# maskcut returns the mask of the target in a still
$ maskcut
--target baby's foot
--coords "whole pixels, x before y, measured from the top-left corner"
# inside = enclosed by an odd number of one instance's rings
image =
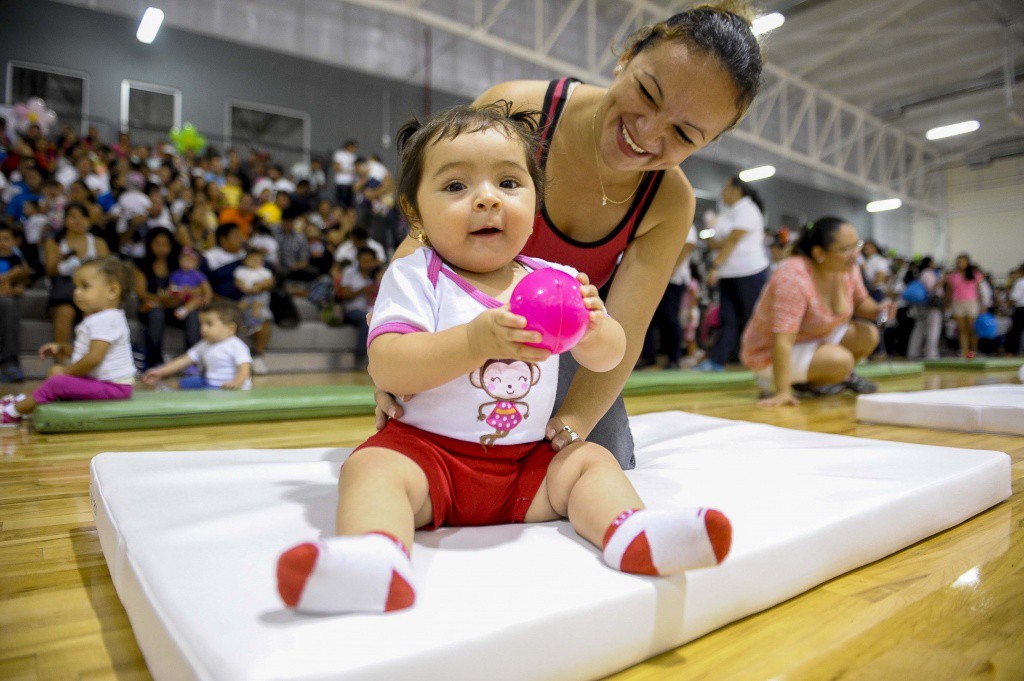
[[[714,509],[696,508],[685,508],[673,510],[632,510],[623,513],[610,525],[605,535],[603,545],[604,559],[608,565],[625,572],[649,575],[671,575],[688,570],[713,566],[722,562],[728,553],[731,545],[731,524],[724,514]]]
[[[291,548],[280,556],[277,567],[278,592],[286,605],[299,611],[312,613],[387,612],[411,607],[415,600],[411,563],[403,545],[391,535],[380,531],[353,537],[336,537],[313,543],[303,543]]]

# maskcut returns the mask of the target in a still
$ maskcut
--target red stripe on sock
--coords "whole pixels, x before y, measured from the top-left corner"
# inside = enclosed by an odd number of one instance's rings
[[[655,576],[659,574],[653,563],[650,546],[645,533],[643,531],[633,539],[623,555],[620,567],[622,571],[631,573]]]
[[[716,558],[717,563],[721,563],[729,553],[731,546],[732,532],[731,523],[723,513],[715,509],[707,509],[704,515],[705,527]]]
[[[608,543],[615,532],[625,521],[627,519],[640,509],[631,509],[626,511],[625,511],[615,518],[615,519],[608,527],[603,538],[602,545],[602,551],[606,548]]]
[[[388,598],[385,607],[385,612],[389,612],[402,609],[407,608],[413,605],[415,600],[415,590],[397,571],[393,571],[392,578],[389,588]]]
[[[296,546],[283,553],[279,558],[277,566],[277,578],[279,594],[287,606],[294,608],[300,600],[302,592],[309,576],[316,564],[320,550],[316,544],[307,542]]]

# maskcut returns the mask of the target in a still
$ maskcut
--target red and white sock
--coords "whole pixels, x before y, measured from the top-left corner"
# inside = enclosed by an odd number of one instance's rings
[[[335,537],[320,541],[300,544],[284,552],[277,562],[278,591],[285,604],[299,611],[312,613],[387,612],[411,607],[415,600],[412,567],[404,546],[395,537],[383,532],[373,532],[361,536]]]
[[[722,562],[728,553],[731,545],[731,524],[724,514],[714,509],[696,508],[685,508],[673,510],[629,510],[617,517],[606,531],[603,542],[603,557],[608,566],[630,573],[649,575],[670,575],[688,570],[713,566]]]

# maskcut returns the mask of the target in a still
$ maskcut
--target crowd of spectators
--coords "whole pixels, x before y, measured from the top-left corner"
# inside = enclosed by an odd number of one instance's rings
[[[49,138],[34,124],[20,135],[7,126],[0,130],[0,262],[0,377],[5,383],[23,380],[18,354],[36,348],[19,348],[18,297],[30,286],[49,290],[48,310],[56,342],[69,342],[79,312],[74,305],[71,275],[87,259],[114,253],[135,265],[138,317],[145,327],[139,370],[162,364],[164,332],[169,325],[182,328],[189,346],[198,338],[198,310],[212,298],[236,300],[246,313],[245,331],[253,348],[254,373],[266,373],[264,357],[275,324],[297,324],[292,296],[307,296],[318,305],[325,323],[365,325],[365,311],[372,302],[382,268],[404,236],[405,226],[394,203],[395,182],[378,155],[361,156],[357,141],[347,140],[330,159],[313,157],[285,168],[264,151],[208,148],[201,153],[178,152],[172,144],[136,144],[128,133],[104,141],[94,127],[83,137],[68,125]]]
[[[945,264],[930,256],[907,257],[867,239],[858,258],[858,270],[871,297],[881,303],[891,303],[896,313],[881,321],[881,341],[874,356],[912,360],[948,357],[1008,357],[1024,355],[1024,262],[1005,274],[985,270],[966,253],[960,254]],[[714,347],[720,326],[720,286],[707,283],[716,258],[708,240],[691,239],[695,246],[687,249],[652,325],[639,367],[656,366],[656,354],[666,356],[665,368],[699,365]],[[788,229],[766,233],[764,249],[773,272],[792,251],[792,238]],[[982,338],[977,334],[978,317],[985,314],[986,332]],[[736,351],[727,360],[738,361]]]
[[[82,262],[114,252],[134,264],[139,318],[146,332],[139,350],[141,371],[162,364],[166,327],[181,328],[189,346],[198,340],[198,309],[215,297],[237,301],[245,312],[245,332],[252,346],[255,373],[267,371],[263,357],[276,324],[289,325],[298,321],[290,297],[306,296],[320,308],[324,323],[355,325],[362,340],[382,270],[408,230],[395,204],[395,180],[377,155],[361,156],[357,140],[345,140],[329,159],[313,157],[283,168],[266,151],[207,148],[202,154],[180,153],[170,144],[135,144],[127,132],[105,142],[94,128],[82,138],[68,125],[49,138],[33,125],[22,136],[5,126],[0,136],[0,381],[20,381],[18,298],[28,286],[46,288],[54,341],[68,342],[79,313],[73,303],[71,275]],[[911,359],[958,355],[1018,355],[1024,330],[1024,263],[1001,279],[962,254],[946,267],[929,257],[907,258],[867,240],[857,262],[871,298],[894,303],[896,313],[883,324],[879,353]],[[714,343],[721,327],[722,286],[733,283],[721,265],[735,259],[731,242],[699,241],[694,233],[682,255],[648,335],[640,366],[656,365],[659,352],[669,368],[695,365],[717,346],[714,366],[737,360],[746,314],[730,332],[731,343]],[[764,258],[772,271],[790,252],[788,229],[764,232]],[[974,328],[978,316],[986,312],[995,319],[995,331],[980,339]],[[727,208],[735,212],[757,194],[740,188]],[[903,295],[913,283],[916,296]]]

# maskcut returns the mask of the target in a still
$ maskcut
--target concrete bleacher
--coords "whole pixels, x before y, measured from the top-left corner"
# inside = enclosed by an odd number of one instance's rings
[[[355,330],[352,326],[333,327],[321,322],[316,306],[303,298],[295,297],[294,301],[301,320],[297,327],[285,328],[275,325],[265,359],[271,373],[311,372],[347,370],[354,368]],[[52,361],[39,359],[37,352],[40,346],[53,340],[52,325],[47,314],[48,291],[40,288],[27,289],[20,299],[21,322],[20,343],[22,368],[27,378],[44,378]],[[143,325],[137,318],[137,300],[132,295],[125,307],[131,329],[133,346],[140,350],[143,346]],[[170,359],[183,353],[185,349],[183,331],[169,326],[165,334],[164,347],[165,358]]]

